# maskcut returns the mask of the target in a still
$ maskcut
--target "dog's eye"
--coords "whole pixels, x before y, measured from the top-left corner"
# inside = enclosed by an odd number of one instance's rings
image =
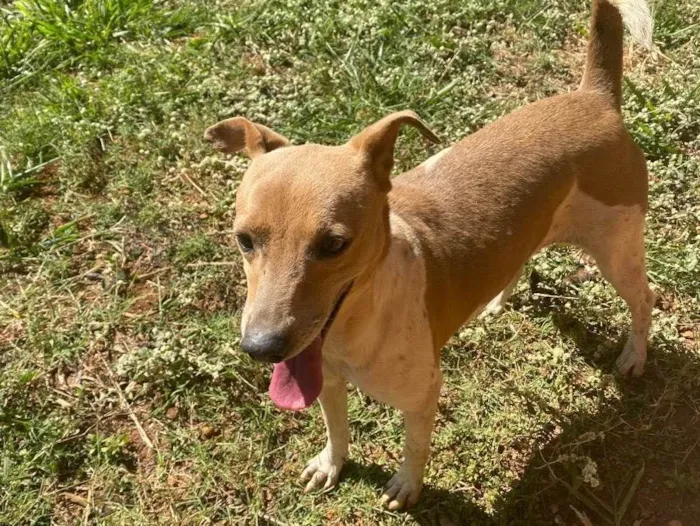
[[[318,256],[322,258],[330,258],[339,255],[349,245],[349,240],[336,235],[331,235],[324,238],[319,245],[318,250]]]
[[[245,253],[251,253],[254,249],[254,243],[252,237],[248,234],[240,233],[236,235],[237,242],[241,250]]]

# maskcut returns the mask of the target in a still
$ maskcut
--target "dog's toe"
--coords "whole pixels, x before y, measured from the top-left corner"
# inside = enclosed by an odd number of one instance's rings
[[[301,475],[300,480],[307,483],[304,489],[304,493],[306,493],[317,490],[327,491],[335,487],[338,481],[343,462],[342,459],[332,459],[325,448],[321,453],[312,459],[307,465]]]
[[[485,308],[478,316],[479,319],[486,319],[496,317],[500,315],[503,311],[503,307],[498,306],[491,308]]]
[[[501,304],[500,296],[493,299],[481,312],[478,317],[482,319],[499,316],[504,310],[504,306],[505,305]]]
[[[643,372],[645,363],[645,359],[637,352],[632,342],[633,341],[628,341],[616,362],[617,369],[621,374],[626,375],[630,373],[634,376],[640,376]]]
[[[413,479],[400,471],[385,486],[380,503],[392,511],[407,508],[415,504],[420,496],[422,485],[420,481],[412,480]]]

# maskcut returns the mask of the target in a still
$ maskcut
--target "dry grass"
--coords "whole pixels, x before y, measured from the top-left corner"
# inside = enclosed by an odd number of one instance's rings
[[[629,46],[624,113],[631,132],[647,153],[652,177],[647,239],[650,277],[658,294],[647,374],[637,381],[615,377],[612,369],[629,321],[624,304],[594,271],[567,249],[553,249],[535,259],[503,317],[464,328],[444,350],[446,379],[423,500],[406,515],[380,510],[377,492],[398,464],[403,434],[398,414],[356,393],[351,396],[352,457],[336,492],[304,496],[295,477],[324,439],[318,407],[300,415],[280,414],[265,397],[269,372],[238,353],[238,318],[245,287],[231,236],[233,194],[247,161],[214,155],[200,139],[204,127],[227,115],[242,114],[271,125],[296,141],[337,142],[386,112],[407,107],[417,110],[448,143],[526,102],[576,87],[581,71],[588,7],[583,1],[450,0],[338,4],[314,0],[199,2],[195,0],[19,0],[0,7],[0,283],[0,524],[583,524],[694,524],[700,514],[700,138],[700,7],[690,0],[667,1],[656,8],[658,52],[648,54]],[[428,156],[416,134],[405,135],[396,154],[403,169]]]

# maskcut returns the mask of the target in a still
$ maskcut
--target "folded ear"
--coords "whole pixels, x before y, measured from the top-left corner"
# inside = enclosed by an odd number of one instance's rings
[[[400,127],[405,124],[410,125],[418,129],[423,136],[432,142],[439,143],[439,139],[422,121],[415,112],[408,110],[393,113],[381,119],[375,123],[367,127],[349,141],[348,145],[364,155],[367,162],[381,188],[387,191],[390,187],[390,174],[394,161],[394,148]]]
[[[204,139],[212,143],[215,148],[225,153],[235,153],[245,149],[251,159],[273,150],[290,144],[288,139],[263,125],[254,123],[242,117],[235,117],[220,122],[208,128],[204,134]]]

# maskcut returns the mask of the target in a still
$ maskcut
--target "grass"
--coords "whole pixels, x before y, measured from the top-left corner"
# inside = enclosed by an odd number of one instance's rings
[[[423,499],[409,514],[389,513],[378,508],[378,491],[398,465],[403,434],[399,414],[354,392],[350,398],[352,454],[339,489],[327,495],[303,495],[295,477],[324,441],[319,408],[293,415],[277,412],[265,395],[270,372],[238,353],[238,315],[246,289],[231,233],[234,193],[247,160],[216,155],[200,139],[205,126],[237,113],[268,124],[296,141],[339,142],[385,112],[409,107],[419,112],[448,144],[528,101],[575,88],[581,76],[589,9],[585,1],[454,0],[391,2],[296,0],[15,0],[0,7],[0,524],[546,524],[664,524],[671,519],[696,524],[700,501],[700,7],[691,0],[666,0],[655,7],[657,52],[627,47],[624,114],[630,130],[647,154],[652,177],[647,239],[650,278],[658,294],[648,368],[642,379],[621,379],[612,372],[629,320],[625,306],[587,261],[561,247],[536,257],[502,317],[464,327],[444,350],[445,383]],[[411,166],[430,155],[416,134],[406,133],[397,150],[399,169]]]

